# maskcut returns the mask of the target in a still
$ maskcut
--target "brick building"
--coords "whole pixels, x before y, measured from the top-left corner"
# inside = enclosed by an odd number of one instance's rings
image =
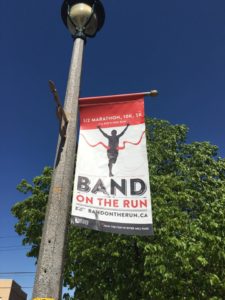
[[[21,288],[14,280],[6,279],[0,279],[0,300],[25,300],[27,299],[27,295]]]

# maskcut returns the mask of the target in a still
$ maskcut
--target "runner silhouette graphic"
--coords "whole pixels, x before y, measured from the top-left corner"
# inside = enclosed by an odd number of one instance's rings
[[[114,163],[115,165],[118,156],[118,152],[119,140],[124,134],[129,126],[129,124],[127,124],[127,125],[123,131],[119,134],[117,134],[117,132],[115,129],[111,131],[111,135],[106,134],[101,128],[100,126],[97,127],[103,135],[105,137],[108,139],[108,145],[109,149],[107,151],[108,160],[109,174],[110,177],[114,176],[112,173],[112,168]]]

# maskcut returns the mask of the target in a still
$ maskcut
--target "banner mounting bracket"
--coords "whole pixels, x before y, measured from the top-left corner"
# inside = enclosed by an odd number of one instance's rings
[[[159,95],[159,94],[158,90],[154,89],[155,90],[150,90],[149,92],[145,92],[144,95],[147,96],[155,97]]]
[[[68,119],[65,112],[60,100],[55,84],[52,80],[49,80],[49,86],[52,93],[55,101],[56,103],[56,115],[59,121],[59,131],[61,138],[66,138],[66,131],[68,123]]]

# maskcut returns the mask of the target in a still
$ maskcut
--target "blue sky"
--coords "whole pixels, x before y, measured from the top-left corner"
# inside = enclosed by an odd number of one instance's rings
[[[91,96],[124,93],[141,92],[156,88],[161,92],[157,99],[146,98],[146,115],[167,120],[174,124],[186,124],[189,128],[188,142],[195,141],[208,141],[219,146],[221,156],[225,157],[225,142],[224,138],[225,120],[224,116],[225,102],[225,0],[191,0],[187,1],[173,0],[145,0],[133,1],[104,0],[106,19],[104,27],[94,39],[89,39],[85,49],[81,92],[81,96]],[[0,0],[0,64],[1,110],[0,126],[1,136],[0,158],[1,162],[0,211],[0,272],[35,271],[34,260],[25,257],[25,250],[21,246],[21,238],[17,238],[13,228],[16,220],[10,215],[10,209],[14,203],[23,199],[23,195],[16,191],[17,184],[24,178],[30,180],[41,172],[44,166],[53,164],[58,132],[58,127],[53,100],[48,88],[48,80],[52,79],[56,84],[62,101],[64,97],[72,48],[72,40],[61,20],[60,14],[61,0],[52,1],[48,0],[38,1],[34,0],[12,1]],[[30,287],[33,283],[33,274],[19,275],[13,277],[21,286]],[[0,278],[12,276],[0,274]],[[5,246],[18,246],[10,249]],[[31,289],[25,289],[28,293]]]

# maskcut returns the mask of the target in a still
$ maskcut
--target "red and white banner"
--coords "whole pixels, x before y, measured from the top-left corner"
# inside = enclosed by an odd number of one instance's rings
[[[132,94],[128,95],[109,96],[92,98],[84,98],[80,99],[80,131],[74,187],[72,209],[72,224],[77,226],[115,233],[146,235],[150,235],[153,233],[152,226],[152,219],[148,164],[147,159],[144,114],[144,94]]]

